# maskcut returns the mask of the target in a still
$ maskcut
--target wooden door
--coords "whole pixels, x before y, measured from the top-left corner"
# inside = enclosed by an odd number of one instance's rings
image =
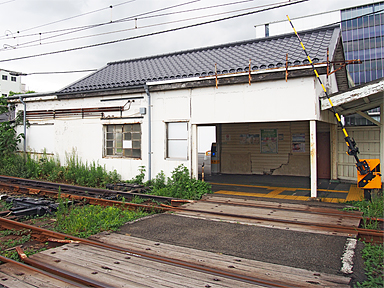
[[[329,179],[331,178],[330,151],[330,133],[328,132],[321,132],[317,133],[317,170],[318,178],[321,179]]]

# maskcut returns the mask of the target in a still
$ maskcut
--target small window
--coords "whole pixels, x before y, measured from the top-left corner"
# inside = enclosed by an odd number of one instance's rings
[[[16,82],[16,77],[15,76],[11,76],[11,81]]]
[[[6,75],[2,75],[2,80],[8,80],[8,76]]]
[[[265,37],[269,37],[269,24],[265,24]]]
[[[188,122],[173,122],[167,124],[167,158],[188,159]]]
[[[140,124],[125,124],[123,125],[105,125],[104,130],[104,156],[112,156],[130,158],[141,158],[141,128]]]

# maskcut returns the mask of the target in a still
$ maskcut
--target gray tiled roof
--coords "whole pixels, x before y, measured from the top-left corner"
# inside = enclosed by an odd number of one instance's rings
[[[145,84],[147,82],[210,75],[214,74],[216,62],[218,73],[226,73],[248,71],[248,63],[251,58],[251,69],[253,70],[285,66],[286,52],[292,65],[308,63],[306,56],[294,33],[233,43],[167,54],[110,63],[96,72],[61,90],[58,94],[67,94],[103,91],[111,89],[122,89]],[[339,25],[324,28],[305,31],[299,33],[302,40],[313,62],[325,62],[327,48],[335,44],[340,34]]]

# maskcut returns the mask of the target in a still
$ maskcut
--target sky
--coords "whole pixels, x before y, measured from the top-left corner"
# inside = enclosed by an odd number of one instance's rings
[[[288,14],[294,23],[294,18],[339,9],[377,2],[377,0],[312,0],[296,3],[300,0],[125,0],[0,0],[0,69],[15,71],[27,74],[21,78],[28,91],[45,92],[57,91],[87,76],[93,72],[70,72],[99,69],[111,62],[144,57],[203,47],[253,39],[257,36],[255,25],[276,21],[284,21]],[[143,36],[177,28],[282,5],[286,6],[226,20],[165,33]],[[115,42],[110,44],[99,45],[106,42]],[[66,52],[59,51],[71,50]]]

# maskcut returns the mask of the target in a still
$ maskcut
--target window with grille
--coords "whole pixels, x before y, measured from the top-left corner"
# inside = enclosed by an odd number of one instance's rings
[[[110,156],[130,158],[141,158],[141,124],[125,124],[123,125],[105,125],[104,130],[104,137],[105,141],[104,146],[104,156]]]

